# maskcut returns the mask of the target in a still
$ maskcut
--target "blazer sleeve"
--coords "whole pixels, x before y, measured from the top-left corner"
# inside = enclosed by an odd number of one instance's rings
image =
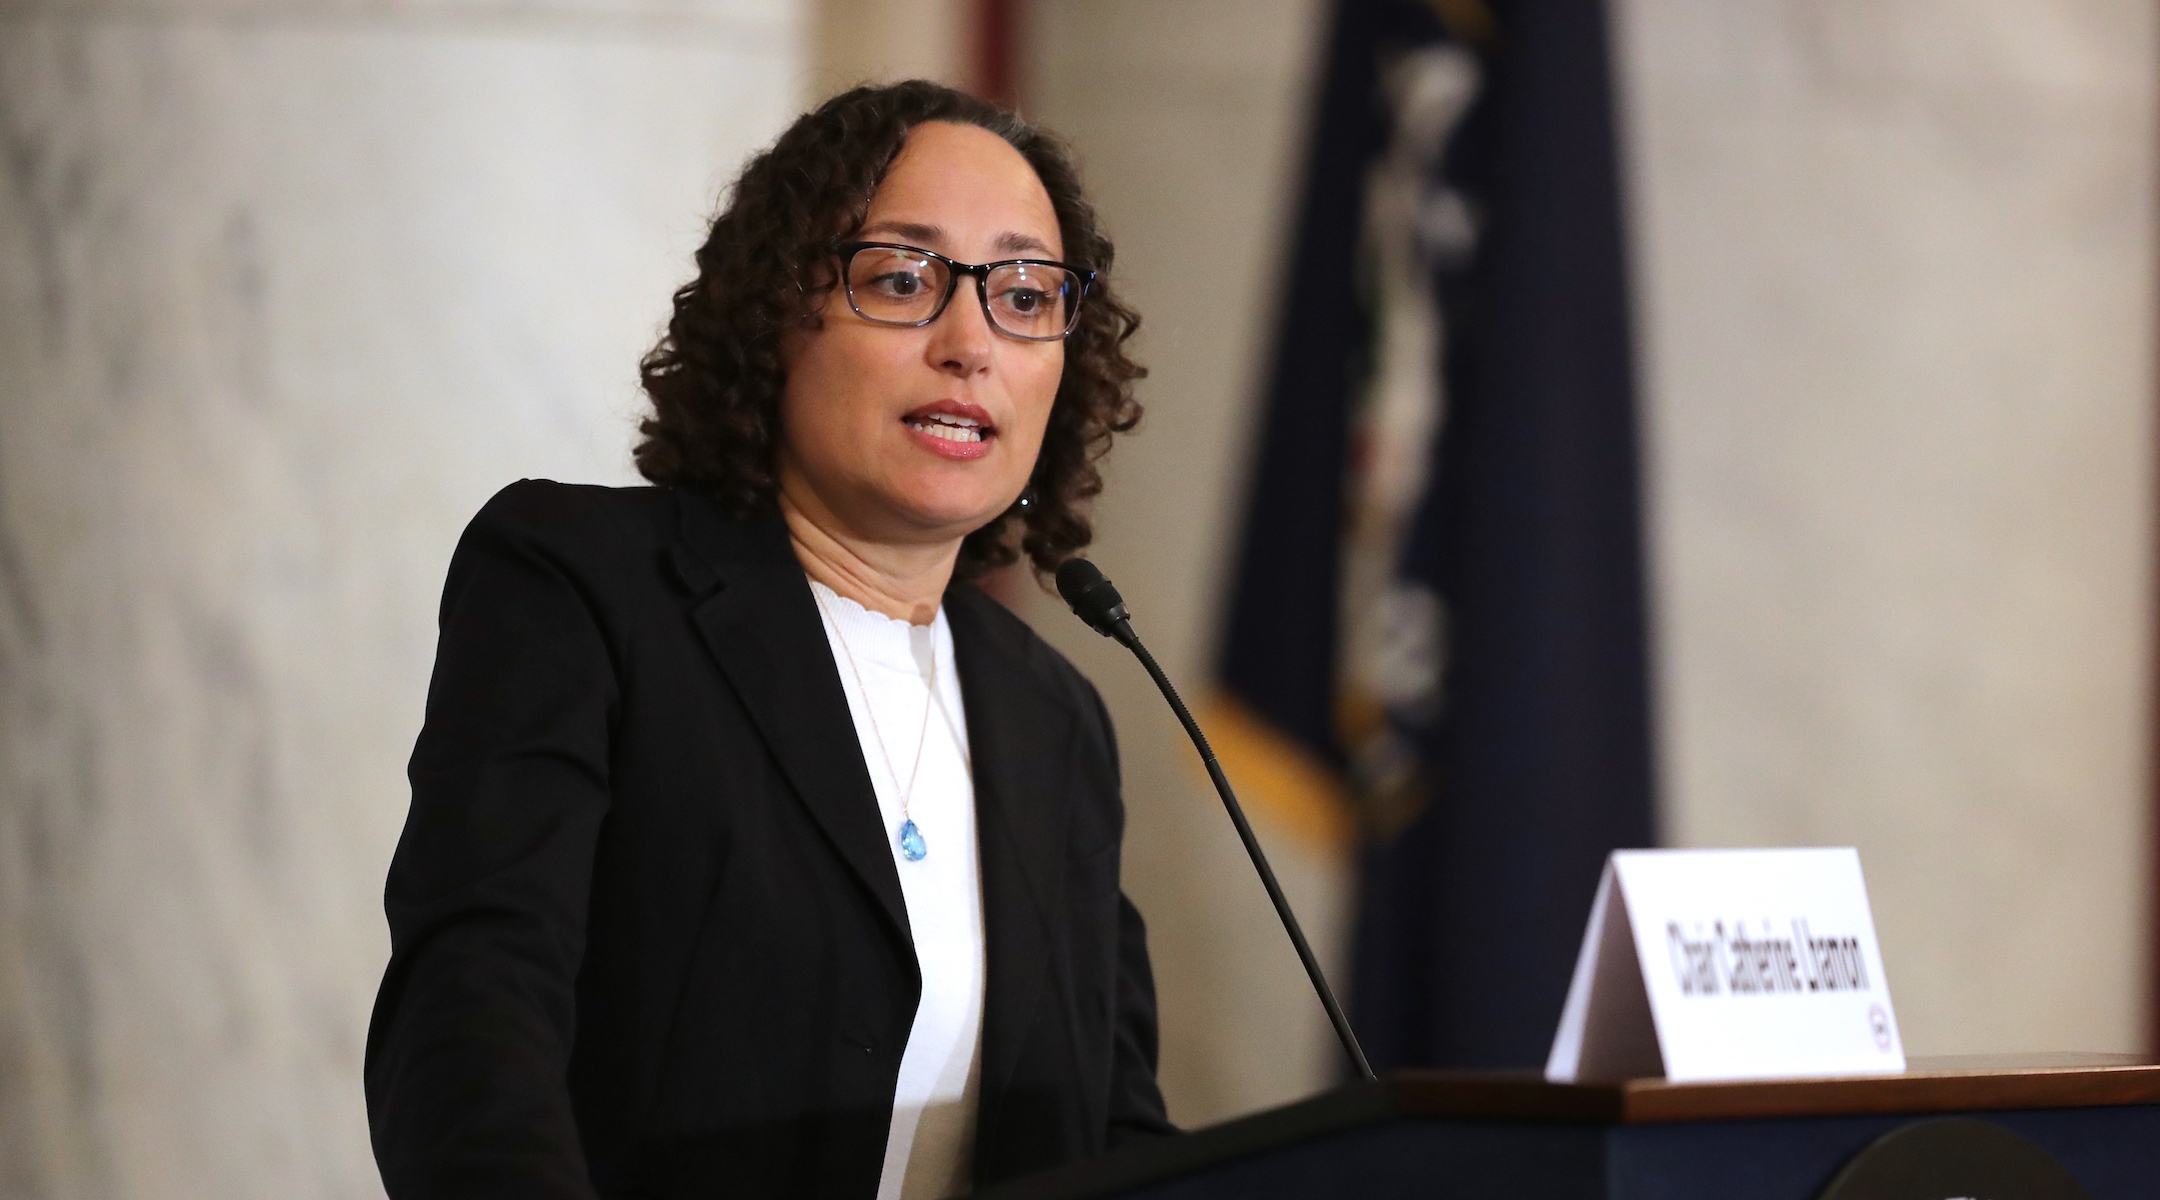
[[[453,556],[441,610],[439,647],[424,722],[409,768],[412,806],[389,873],[385,899],[393,950],[370,1026],[364,1077],[373,1146],[391,1200],[505,1197],[593,1200],[566,1079],[596,840],[609,802],[609,741],[620,694],[600,619],[562,547],[578,523],[569,490],[528,481],[505,489],[473,520]]]
[[[1121,890],[1118,897],[1119,941],[1115,996],[1116,1016],[1108,1110],[1107,1148],[1113,1149],[1133,1141],[1179,1132],[1168,1120],[1157,1077],[1159,1046],[1157,1008],[1144,922],[1137,908]],[[1099,694],[1088,688],[1111,760],[1112,778],[1122,779],[1114,727]]]

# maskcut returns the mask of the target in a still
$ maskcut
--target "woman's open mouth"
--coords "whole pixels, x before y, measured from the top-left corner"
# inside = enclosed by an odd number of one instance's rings
[[[936,415],[923,418],[910,418],[908,422],[912,428],[932,436],[963,443],[983,441],[984,428],[971,418]]]
[[[987,452],[997,432],[986,412],[977,406],[950,401],[940,401],[909,412],[901,420],[915,436],[918,443],[946,457],[959,458],[976,458]]]

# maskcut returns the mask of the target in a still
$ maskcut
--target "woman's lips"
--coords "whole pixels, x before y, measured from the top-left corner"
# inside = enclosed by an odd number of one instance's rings
[[[996,436],[996,430],[986,411],[977,406],[949,400],[941,400],[911,411],[902,418],[902,422],[919,445],[942,456],[957,459],[975,459],[987,454]]]

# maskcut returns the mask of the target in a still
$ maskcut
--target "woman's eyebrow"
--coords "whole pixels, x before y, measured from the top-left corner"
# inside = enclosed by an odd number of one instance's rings
[[[999,236],[996,244],[999,251],[1016,253],[1027,252],[1035,252],[1047,255],[1051,252],[1049,246],[1038,238],[1031,235],[1015,232],[1007,232]]]
[[[916,242],[934,245],[944,242],[947,235],[942,227],[911,222],[882,221],[866,226],[859,235],[866,238],[878,234],[888,234]]]
[[[904,221],[880,221],[865,226],[857,236],[868,240],[880,236],[893,236],[930,249],[945,245],[950,235],[942,226]],[[1015,231],[1008,231],[999,235],[994,244],[1000,253],[1034,253],[1048,255],[1051,248],[1037,236]]]

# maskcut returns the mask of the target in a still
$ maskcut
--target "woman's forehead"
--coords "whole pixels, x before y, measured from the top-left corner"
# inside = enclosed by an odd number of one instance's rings
[[[874,241],[900,241],[932,249],[956,239],[955,233],[941,225],[904,220],[873,218],[864,225],[859,234],[862,239]],[[1038,256],[1054,254],[1056,247],[1035,234],[1014,230],[1002,230],[991,239],[991,247],[1002,254],[1014,256]]]
[[[949,254],[1058,255],[1062,248],[1056,213],[1047,192],[1028,161],[1000,136],[976,126],[933,121],[916,127],[872,198],[861,235],[867,238],[907,241]]]

